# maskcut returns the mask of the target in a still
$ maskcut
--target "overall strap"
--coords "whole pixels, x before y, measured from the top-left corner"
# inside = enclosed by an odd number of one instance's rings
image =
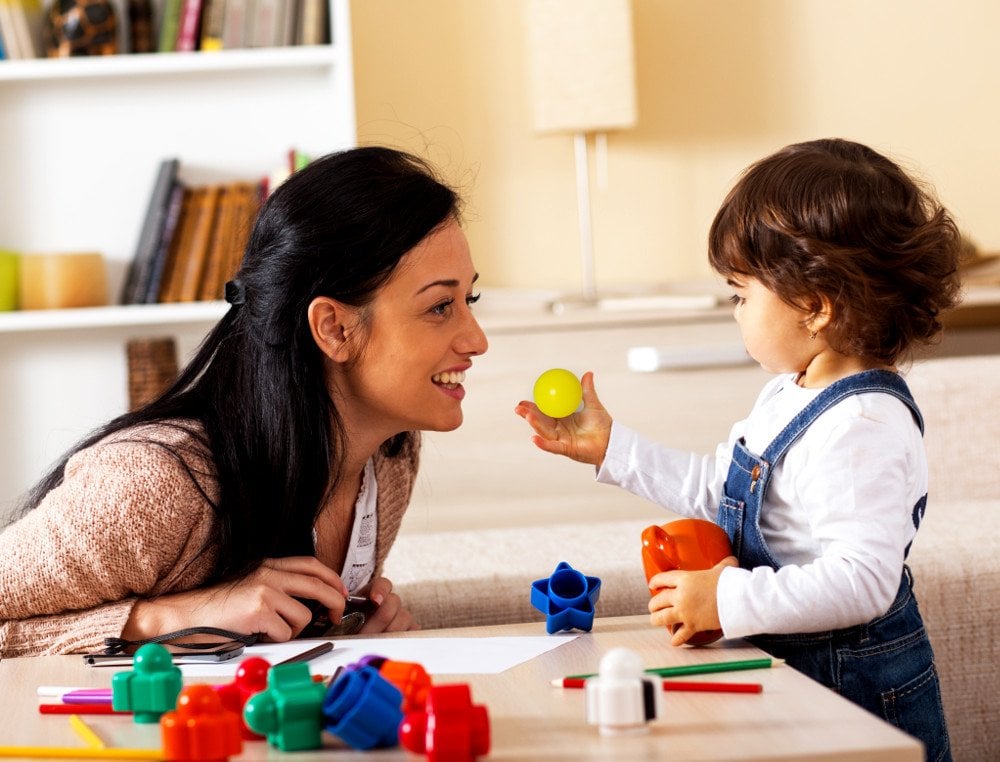
[[[922,434],[924,430],[923,419],[908,387],[900,375],[895,372],[875,369],[861,372],[839,380],[827,387],[810,403],[792,419],[767,447],[762,455],[762,459],[768,464],[776,464],[786,451],[823,412],[850,396],[863,393],[878,392],[890,394],[898,398],[908,406]]]

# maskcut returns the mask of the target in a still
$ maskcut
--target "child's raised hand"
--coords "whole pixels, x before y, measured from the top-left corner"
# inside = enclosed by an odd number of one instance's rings
[[[648,587],[655,592],[649,603],[651,625],[666,627],[672,631],[671,645],[681,646],[699,631],[716,630],[721,628],[717,602],[717,590],[719,578],[724,568],[738,566],[738,560],[730,555],[708,570],[692,571],[673,570],[659,573],[650,578]]]
[[[586,372],[581,379],[583,394],[583,408],[567,417],[556,419],[542,413],[534,402],[523,400],[515,407],[515,413],[525,419],[535,432],[531,442],[544,451],[565,456],[577,461],[597,466],[603,462],[610,437],[612,418],[600,402],[594,386],[593,372]]]

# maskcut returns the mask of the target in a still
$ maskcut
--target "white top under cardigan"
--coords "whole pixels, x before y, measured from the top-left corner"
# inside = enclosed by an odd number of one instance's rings
[[[761,531],[781,570],[726,568],[720,578],[717,595],[721,626],[726,637],[823,631],[862,624],[888,610],[900,584],[905,549],[914,537],[913,507],[927,491],[928,473],[921,433],[907,405],[887,393],[865,393],[851,396],[824,412],[787,452],[772,474],[761,515]],[[719,445],[714,457],[673,450],[647,440],[622,425],[613,424],[607,455],[597,474],[597,481],[617,485],[682,515],[715,520],[735,441],[742,437],[750,451],[759,456],[786,424],[821,391],[797,386],[794,375],[780,375],[765,385],[748,418],[732,426],[728,442]]]

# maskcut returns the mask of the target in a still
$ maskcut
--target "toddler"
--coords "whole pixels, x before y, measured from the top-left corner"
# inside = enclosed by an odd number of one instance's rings
[[[928,476],[920,412],[897,368],[918,344],[932,341],[941,329],[940,314],[957,302],[960,234],[945,208],[891,160],[864,145],[831,138],[789,146],[749,167],[722,203],[709,234],[709,262],[733,289],[734,312],[749,356],[776,377],[766,384],[747,418],[733,426],[728,440],[712,457],[677,451],[646,440],[613,420],[597,398],[592,373],[583,374],[584,408],[566,419],[552,419],[524,400],[514,410],[531,425],[538,448],[596,466],[598,481],[617,485],[686,516],[712,519],[727,531],[735,555],[709,570],[663,572],[651,578],[651,624],[676,628],[671,642],[681,645],[697,631],[721,628],[727,638],[743,637],[924,742],[927,760],[950,760],[949,744],[932,650],[913,593],[913,578],[904,562],[926,507]]]

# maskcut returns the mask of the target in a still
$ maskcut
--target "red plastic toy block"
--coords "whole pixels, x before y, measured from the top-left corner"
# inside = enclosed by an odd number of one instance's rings
[[[178,699],[177,710],[165,713],[160,720],[164,758],[176,762],[221,762],[241,753],[243,745],[240,730],[242,723],[239,716],[224,707],[215,689],[208,685],[198,684],[183,688]]]
[[[246,740],[259,740],[265,737],[256,733],[246,726],[242,719],[244,706],[250,697],[265,690],[267,686],[267,676],[270,665],[268,661],[260,657],[250,657],[243,660],[238,667],[233,682],[215,687],[224,707],[240,716],[241,736]]]
[[[425,709],[426,697],[431,685],[431,679],[423,666],[418,663],[387,660],[382,663],[378,670],[381,675],[400,690],[403,696],[403,702],[402,709],[404,713],[419,711]]]
[[[400,742],[403,747],[412,752],[426,754],[429,762],[466,762],[488,754],[490,747],[490,732],[488,714],[485,705],[472,705],[471,692],[468,684],[454,684],[430,687],[427,695],[425,711],[411,712],[404,717],[399,729]]]

